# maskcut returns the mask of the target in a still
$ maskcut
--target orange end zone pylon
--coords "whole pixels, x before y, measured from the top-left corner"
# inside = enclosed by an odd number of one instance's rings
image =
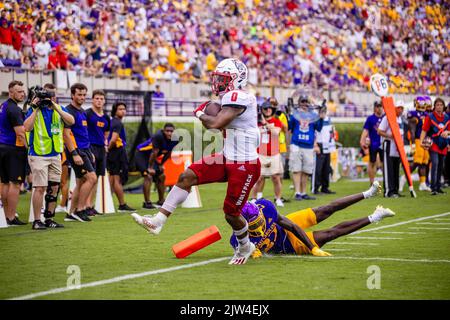
[[[396,146],[399,153],[404,170],[409,186],[411,197],[416,197],[416,194],[413,188],[413,185],[408,159],[407,159],[404,147],[403,139],[400,133],[400,129],[398,125],[395,110],[395,106],[392,97],[382,97],[382,103],[389,125],[391,129]]]
[[[184,258],[209,245],[221,239],[220,233],[217,227],[214,225],[210,227],[174,245],[173,245],[172,249],[174,253],[177,258]]]

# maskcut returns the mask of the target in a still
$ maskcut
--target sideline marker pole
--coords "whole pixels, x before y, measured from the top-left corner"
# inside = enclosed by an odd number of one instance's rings
[[[180,242],[172,246],[172,249],[176,257],[180,259],[186,257],[207,246],[221,239],[221,235],[217,227],[214,225],[208,228],[203,230]]]

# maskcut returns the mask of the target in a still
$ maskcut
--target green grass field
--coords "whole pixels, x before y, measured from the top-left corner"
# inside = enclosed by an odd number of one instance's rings
[[[58,230],[32,231],[30,225],[0,229],[0,299],[8,299],[59,288],[63,292],[39,295],[37,299],[210,299],[232,300],[253,299],[271,299],[450,299],[450,195],[434,196],[418,191],[419,198],[384,199],[380,196],[359,203],[345,210],[338,212],[314,229],[324,229],[344,221],[371,214],[377,204],[396,210],[397,216],[369,226],[363,230],[391,225],[419,218],[446,213],[449,214],[340,238],[323,247],[334,256],[329,258],[319,258],[308,256],[267,257],[249,261],[245,266],[228,266],[228,259],[233,254],[229,244],[230,228],[225,221],[221,210],[226,184],[214,184],[200,187],[203,209],[178,209],[169,220],[159,236],[151,236],[133,222],[128,214],[115,214],[94,217],[91,223],[63,222],[64,214],[58,214],[56,220],[65,224],[65,228]],[[217,225],[222,235],[222,240],[184,259],[176,259],[171,249],[172,245],[211,225]],[[330,196],[320,196],[316,201],[290,202],[280,210],[283,215],[308,206],[314,207],[328,202],[335,198],[365,190],[369,183],[343,180],[331,186],[339,194]],[[81,274],[81,285],[89,285],[80,289],[64,291],[70,276],[66,271],[70,265],[79,266]],[[372,273],[367,273],[371,266],[380,267],[380,289],[368,289],[367,282]],[[19,210],[21,219],[27,220],[30,195],[21,197]],[[128,204],[141,208],[142,195],[127,194]],[[289,181],[284,181],[284,196],[290,198]],[[133,274],[141,274],[118,282],[117,277]],[[272,194],[271,183],[267,183],[266,194]],[[139,209],[140,213],[155,213],[149,210]],[[109,282],[92,282],[113,279]]]

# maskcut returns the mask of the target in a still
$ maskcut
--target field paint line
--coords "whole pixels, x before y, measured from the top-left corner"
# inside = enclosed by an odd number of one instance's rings
[[[367,237],[355,236],[351,236],[347,238],[350,239],[364,239],[381,240],[401,240],[404,238],[388,237]]]
[[[419,225],[450,225],[450,223],[442,222],[420,222],[415,224]]]
[[[379,227],[375,228],[360,230],[352,233],[352,235],[353,235],[366,232],[370,232],[383,229],[395,227],[402,225],[411,223],[419,221],[431,219],[439,217],[442,217],[450,215],[450,212],[446,212],[441,214],[423,217],[405,221],[397,223]]]
[[[437,218],[433,220],[444,221],[450,221],[450,218]]]
[[[330,249],[325,249],[325,251],[331,251],[329,252],[338,251],[351,251],[351,249],[347,249],[333,248],[328,248]]]
[[[336,242],[332,241],[334,242],[329,242],[330,246],[331,244],[346,245],[361,245],[376,246],[380,244],[376,243],[366,243],[350,242]]]
[[[230,257],[222,257],[219,258],[207,260],[200,262],[194,263],[173,267],[148,271],[140,273],[132,274],[125,275],[103,280],[91,282],[84,284],[82,284],[78,287],[75,286],[71,287],[63,287],[49,290],[26,295],[13,298],[8,300],[26,300],[33,299],[38,297],[70,291],[84,288],[93,287],[119,282],[121,281],[139,278],[151,275],[159,274],[191,268],[205,265],[230,259]]]
[[[291,255],[279,255],[275,256],[268,256],[271,258],[286,258],[309,259],[326,260],[330,259],[335,260],[354,260],[377,261],[390,261],[401,262],[422,263],[450,263],[450,260],[441,260],[419,259],[405,259],[401,258],[379,257],[363,257],[341,256],[317,257],[306,255],[297,256]]]
[[[425,230],[450,230],[450,228],[443,228],[433,227],[435,228],[431,227],[410,227],[409,229]]]
[[[376,231],[372,233],[381,234],[415,234],[413,235],[418,234],[425,234],[425,232],[404,232],[388,231]]]

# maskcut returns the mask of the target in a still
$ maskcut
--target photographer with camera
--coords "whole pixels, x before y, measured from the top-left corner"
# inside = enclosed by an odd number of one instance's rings
[[[23,124],[23,114],[21,109],[17,104],[25,100],[25,93],[22,82],[18,81],[13,81],[8,84],[9,98],[0,105],[0,173],[2,202],[6,218],[8,225],[22,225],[26,224],[18,219],[15,215],[20,193],[20,189],[25,177],[26,151],[26,143],[25,132]]]
[[[258,199],[262,198],[266,178],[271,177],[273,183],[275,196],[275,202],[277,206],[282,207],[284,206],[281,196],[282,188],[282,183],[283,165],[280,152],[279,135],[283,128],[283,125],[279,119],[275,118],[275,115],[277,108],[270,100],[266,100],[260,107],[260,113],[258,116],[258,125],[261,135],[261,143],[258,149],[259,158],[261,163],[261,174],[251,193],[251,197]]]
[[[37,86],[30,89],[28,100],[31,101],[24,123],[25,131],[29,133],[28,138],[29,149],[28,150],[28,159],[31,170],[34,191],[32,197],[34,220],[32,227],[33,230],[42,230],[48,228],[59,228],[64,226],[53,220],[57,199],[60,188],[61,174],[61,155],[64,149],[64,145],[63,134],[64,124],[71,126],[74,122],[74,118],[69,114],[65,108],[57,104],[55,95],[56,91],[56,87],[52,84],[45,84],[43,88]],[[45,208],[44,212],[45,224],[41,222],[40,218],[45,192]]]

